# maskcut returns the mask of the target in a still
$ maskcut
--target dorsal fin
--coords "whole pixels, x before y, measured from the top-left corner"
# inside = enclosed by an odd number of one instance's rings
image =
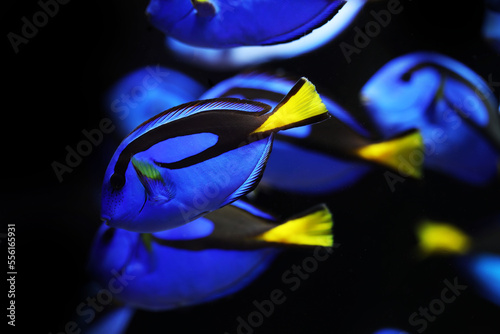
[[[215,99],[201,100],[190,102],[171,108],[160,113],[136,127],[129,136],[136,137],[160,125],[193,115],[202,112],[212,110],[236,110],[245,112],[266,113],[271,109],[271,106],[260,102],[233,98],[217,98]]]

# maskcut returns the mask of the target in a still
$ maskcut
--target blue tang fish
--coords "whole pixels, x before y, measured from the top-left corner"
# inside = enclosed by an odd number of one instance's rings
[[[428,220],[420,223],[417,228],[417,233],[419,241],[419,248],[423,255],[447,255],[458,256],[457,261],[458,265],[475,285],[482,296],[500,306],[500,225],[497,221],[489,225],[481,231],[471,236],[470,234],[449,223]]]
[[[249,284],[264,271],[281,251],[289,248],[300,249],[320,246],[333,247],[333,222],[331,213],[325,205],[318,205],[303,213],[279,222],[271,215],[256,208],[248,203],[238,201],[179,227],[164,231],[144,234],[113,228],[103,224],[97,233],[90,253],[89,270],[93,278],[101,284],[107,284],[113,277],[113,273],[119,272],[126,276],[128,285],[115,297],[128,306],[148,310],[166,310],[208,302],[236,292]],[[314,252],[323,252],[332,250],[317,248]]]
[[[436,53],[426,52],[417,52],[396,58],[385,65],[366,83],[361,92],[361,98],[377,130],[386,138],[415,127],[421,131],[425,145],[425,167],[441,172],[468,183],[478,185],[485,185],[497,176],[497,165],[500,148],[500,121],[498,109],[498,102],[484,80],[464,65],[448,57]]]
[[[314,50],[328,43],[342,32],[349,26],[368,0],[349,0],[335,16],[328,22],[304,36],[298,39],[286,43],[267,45],[261,45],[239,46],[227,48],[215,48],[195,46],[184,43],[170,36],[166,36],[166,44],[168,49],[181,61],[187,62],[191,65],[201,67],[205,69],[209,68],[228,71],[230,69],[234,70],[259,64],[270,61],[292,58]]]
[[[146,10],[152,24],[168,35],[175,38],[184,43],[196,46],[215,48],[225,48],[246,45],[263,45],[281,43],[297,39],[330,20],[344,4],[346,1],[336,0],[313,0],[309,1],[291,0],[277,2],[270,0],[248,1],[244,2],[229,0],[151,0]]]
[[[223,98],[197,101],[181,105],[162,112],[138,127],[124,139],[115,152],[105,173],[102,189],[101,217],[111,226],[138,232],[155,232],[179,226],[230,203],[254,189],[261,177],[271,150],[274,132],[324,120],[330,116],[311,82],[302,77],[275,108],[260,102],[230,98]]]
[[[317,124],[304,126],[283,131],[278,133],[260,185],[291,192],[314,195],[327,193],[341,189],[354,183],[369,172],[375,166],[387,168],[398,171],[399,165],[399,158],[408,156],[413,150],[422,149],[422,141],[419,132],[406,133],[386,142],[377,142],[370,138],[369,132],[362,126],[344,109],[323,94],[321,97],[332,117],[326,121]],[[221,82],[203,94],[201,98],[228,97],[243,98],[261,102],[271,105],[276,105],[292,87],[295,81],[286,76],[257,72],[252,72],[239,75]],[[419,178],[421,174],[420,166],[416,165],[406,172],[410,175]]]
[[[206,90],[204,86],[188,76],[178,71],[157,65],[158,66],[149,66],[135,70],[122,78],[110,89],[106,97],[106,107],[110,112],[118,129],[123,136],[127,135],[132,131],[140,124],[161,112],[172,107],[198,99],[202,93]]]

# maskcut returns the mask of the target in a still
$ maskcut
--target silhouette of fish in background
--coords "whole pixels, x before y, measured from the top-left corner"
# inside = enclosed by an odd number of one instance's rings
[[[500,306],[500,224],[496,221],[472,235],[467,233],[451,223],[430,220],[426,220],[418,224],[416,232],[419,242],[419,251],[423,256],[436,255],[442,255],[457,256],[457,265],[475,286],[479,293],[485,298]]]
[[[341,0],[313,0],[305,2],[300,0],[289,0],[278,2],[270,0],[264,1],[248,1],[244,2],[229,0],[151,0],[146,10],[152,24],[166,34],[184,43],[195,46],[215,48],[224,48],[249,45],[263,45],[287,42],[299,38],[325,23],[333,17],[346,2]]]
[[[166,38],[166,46],[179,60],[204,69],[229,70],[235,70],[274,60],[293,58],[317,49],[327,44],[333,40],[351,24],[368,0],[348,0],[331,20],[316,28],[309,34],[298,36],[300,38],[284,43],[267,45],[255,44],[221,48],[213,46],[207,47],[196,46],[182,41],[167,32]],[[233,15],[232,10],[235,6],[242,6],[234,1],[234,6],[223,6],[222,13],[216,15]],[[217,36],[210,36],[208,43],[214,43],[215,39],[222,39],[226,36],[225,32]],[[276,3],[276,7],[291,5],[286,2]],[[250,38],[249,34],[245,34],[244,39]],[[195,40],[200,37],[192,36]],[[222,40],[217,43],[225,42]],[[161,28],[161,24],[157,26]]]
[[[88,269],[91,275],[99,284],[106,285],[113,277],[115,272],[134,278],[127,281],[127,287],[116,296],[122,302],[130,307],[151,310],[167,310],[207,302],[236,292],[249,284],[264,271],[281,251],[288,249],[311,249],[318,246],[333,247],[333,221],[331,213],[325,205],[318,205],[305,212],[285,220],[279,220],[267,213],[245,202],[237,201],[185,225],[165,231],[148,234],[144,234],[113,228],[103,224],[95,237],[91,250]],[[326,248],[322,251],[319,247],[315,252],[332,251]]]
[[[425,167],[453,177],[464,182],[476,185],[483,185],[492,181],[498,175],[497,166],[500,148],[500,121],[497,100],[484,80],[464,65],[448,57],[433,52],[416,52],[399,57],[384,65],[364,86],[361,91],[361,98],[377,130],[386,138],[415,127],[419,129],[423,136],[425,147]]]
[[[419,133],[414,131],[404,133],[384,142],[378,142],[370,138],[370,133],[345,110],[326,96],[320,95],[332,117],[321,123],[299,127],[283,131],[277,134],[269,160],[259,187],[269,187],[290,192],[312,195],[325,194],[342,189],[356,182],[376,166],[402,172],[416,178],[421,177],[421,166],[413,165],[402,171],[400,159],[409,160],[408,155],[414,151],[423,149],[423,144]],[[293,85],[294,81],[290,77],[259,72],[252,72],[235,76],[219,83],[203,94],[201,98],[229,97],[249,99],[275,106]]]
[[[325,120],[330,116],[316,91],[314,85],[302,77],[274,109],[269,105],[254,101],[226,98],[196,101],[175,107],[161,113],[139,126],[122,141],[112,158],[105,173],[102,191],[101,218],[111,226],[138,232],[155,232],[179,226],[230,203],[254,189],[260,180],[270,153],[275,132],[286,129]]]
[[[176,70],[156,65],[158,66],[147,66],[136,70],[124,76],[110,88],[107,94],[105,101],[106,108],[112,118],[122,136],[126,136],[131,132],[139,125],[157,114],[163,111],[181,104],[197,100],[206,89],[204,86],[188,76]]]

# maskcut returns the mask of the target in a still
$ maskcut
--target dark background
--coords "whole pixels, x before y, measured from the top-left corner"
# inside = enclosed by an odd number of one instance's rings
[[[2,144],[2,224],[16,223],[16,262],[18,274],[16,284],[16,329],[33,328],[42,333],[63,331],[65,323],[75,318],[75,308],[88,296],[83,289],[88,280],[85,271],[88,249],[99,222],[100,185],[107,162],[121,139],[116,131],[105,135],[103,140],[60,184],[51,166],[52,161],[64,162],[67,144],[73,148],[84,138],[81,131],[97,128],[106,111],[102,96],[113,83],[127,73],[140,67],[159,64],[184,71],[208,87],[236,73],[205,70],[176,61],[164,47],[164,35],[149,24],[144,14],[148,1],[73,1],[60,6],[57,14],[15,54],[8,40],[4,37],[4,94]],[[358,184],[332,196],[319,198],[294,197],[287,194],[263,193],[259,199],[261,205],[285,216],[322,201],[327,202],[334,213],[336,242],[341,244],[327,261],[319,263],[319,268],[292,293],[280,278],[294,264],[299,265],[311,252],[292,252],[281,255],[271,268],[249,287],[234,295],[212,303],[184,309],[157,313],[138,311],[127,333],[236,333],[237,316],[245,317],[255,309],[251,301],[267,299],[274,288],[285,290],[287,299],[254,333],[370,333],[381,327],[394,326],[415,334],[417,328],[408,323],[409,316],[440,296],[444,279],[454,280],[469,286],[427,329],[424,333],[499,333],[498,307],[480,297],[452,258],[439,257],[420,261],[415,252],[414,224],[421,216],[452,221],[471,233],[480,228],[477,223],[498,215],[499,182],[485,188],[474,188],[429,171],[422,182],[409,180],[396,185],[396,192],[391,192],[381,170],[376,170]],[[416,50],[435,50],[459,60],[487,79],[490,74],[500,82],[500,58],[480,38],[480,26],[484,9],[481,1],[402,1],[403,12],[393,16],[390,24],[347,64],[339,47],[341,40],[353,44],[355,25],[361,28],[372,19],[368,10],[387,8],[384,1],[371,3],[346,31],[329,44],[314,52],[294,59],[267,64],[265,68],[282,68],[307,77],[317,85],[328,88],[337,101],[365,122],[358,98],[359,89],[381,66],[394,57]],[[29,18],[40,9],[35,0],[6,4],[2,14],[5,37],[9,31],[20,33],[23,15]]]

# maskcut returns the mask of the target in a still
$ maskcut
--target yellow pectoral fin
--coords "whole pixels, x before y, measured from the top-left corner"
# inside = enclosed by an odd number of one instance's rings
[[[266,241],[266,242],[287,244],[315,246],[333,247],[333,221],[331,213],[324,204],[312,212],[296,218],[289,220],[283,224],[276,227],[254,238],[257,240]]]
[[[467,253],[470,248],[471,244],[470,238],[462,231],[456,227],[449,224],[431,221],[425,221],[418,226],[417,231],[419,242],[419,247],[423,254],[426,255],[443,253],[448,254],[458,254],[462,255]]]
[[[366,160],[377,163],[381,165],[389,167],[394,170],[405,176],[410,176],[418,179],[422,177],[422,172],[424,156],[424,148],[423,139],[419,131],[414,131],[409,134],[382,142],[368,145],[360,148],[355,152],[356,155]]]
[[[273,131],[281,130],[298,126],[314,123],[329,118],[328,111],[322,101],[313,84],[305,78],[301,78],[290,91],[276,107],[266,120],[254,133]]]

